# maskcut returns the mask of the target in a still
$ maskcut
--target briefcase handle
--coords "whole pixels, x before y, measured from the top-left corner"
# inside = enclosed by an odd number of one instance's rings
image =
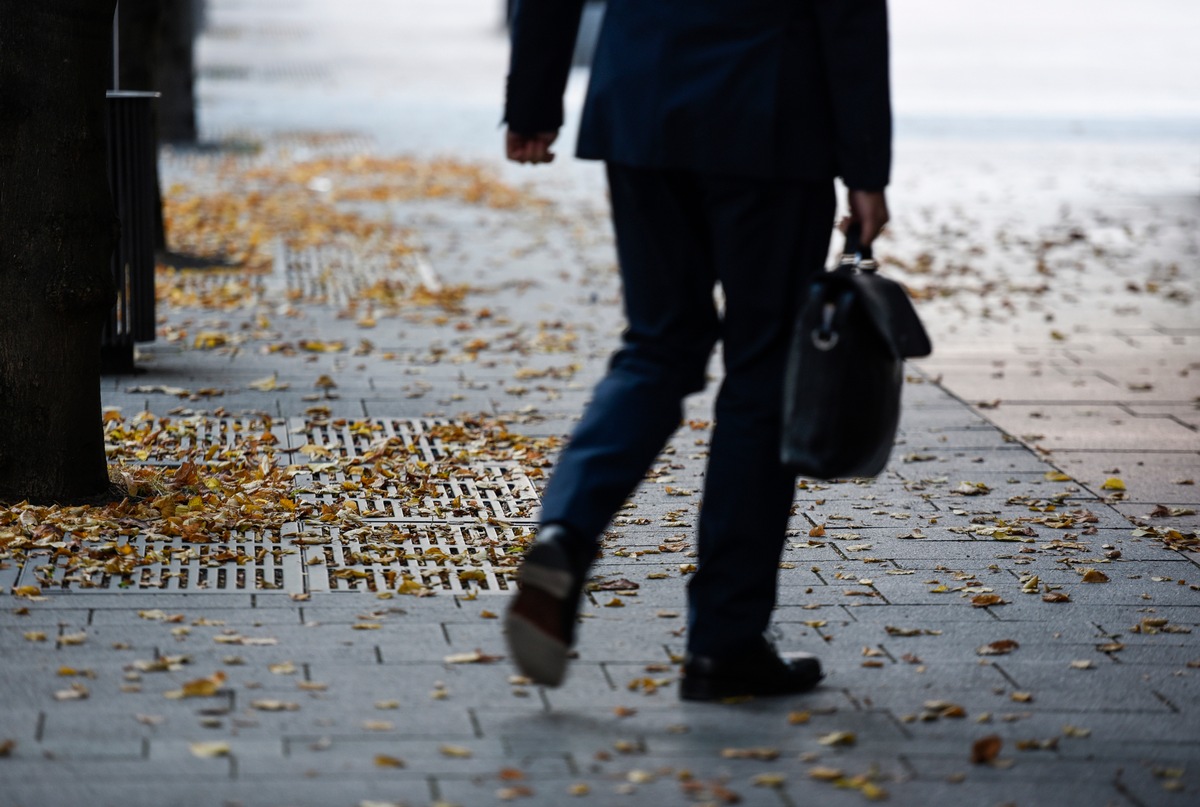
[[[845,241],[840,263],[844,266],[848,264],[854,266],[860,270],[873,272],[878,270],[878,265],[874,259],[871,246],[861,244],[861,224],[854,222],[849,225],[845,234]]]

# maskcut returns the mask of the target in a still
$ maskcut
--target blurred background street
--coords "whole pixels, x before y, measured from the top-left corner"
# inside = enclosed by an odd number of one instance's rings
[[[198,143],[164,147],[160,164],[169,252],[156,274],[157,340],[138,346],[137,371],[102,378],[109,471],[142,498],[104,509],[15,506],[0,511],[0,636],[0,805],[261,807],[545,805],[921,805],[1183,807],[1200,796],[1200,120],[1200,6],[1192,0],[1017,0],[988,6],[944,0],[893,0],[891,12],[896,139],[890,227],[875,249],[885,271],[911,290],[936,351],[907,369],[904,416],[891,464],[876,480],[799,481],[771,638],[783,649],[817,651],[830,675],[811,695],[713,706],[676,698],[692,542],[720,364],[638,492],[614,520],[584,602],[578,657],[563,688],[546,690],[512,674],[499,624],[517,560],[536,525],[539,488],[621,334],[622,317],[602,166],[571,158],[587,68],[573,72],[556,163],[532,169],[503,163],[501,115],[508,48],[501,0],[207,0],[196,47]]]

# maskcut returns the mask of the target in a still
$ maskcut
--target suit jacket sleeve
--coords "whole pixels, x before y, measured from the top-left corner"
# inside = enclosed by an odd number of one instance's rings
[[[891,112],[890,103],[887,0],[814,0],[826,70],[826,78],[832,102],[836,156],[839,174],[849,189],[879,190],[888,185],[891,159]]]
[[[511,130],[526,135],[555,131],[561,127],[564,117],[562,99],[569,73],[581,15],[585,0],[517,0],[511,23],[511,52],[506,97],[505,121]]]

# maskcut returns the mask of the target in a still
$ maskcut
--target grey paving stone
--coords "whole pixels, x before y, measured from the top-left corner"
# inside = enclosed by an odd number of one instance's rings
[[[169,627],[180,625],[194,626],[199,620],[224,623],[241,628],[281,624],[290,625],[299,624],[298,608],[249,608],[232,606],[227,608],[191,607],[169,612],[169,615],[181,615],[185,618],[180,622],[168,623]],[[106,608],[90,611],[89,625],[115,627],[144,625],[147,621],[138,616],[137,611]],[[165,610],[158,607],[141,610]]]
[[[1045,702],[1057,708],[1106,712],[1170,713],[1172,709],[1147,686],[1138,684],[1136,673],[1132,673],[1120,665],[1096,665],[1093,669],[1077,670],[1059,660],[1050,662],[1006,657],[996,661],[995,665],[1012,682],[1011,690],[1031,693],[1036,701]]]
[[[656,759],[645,759],[646,768],[631,766],[627,770],[597,777],[538,779],[537,783],[520,790],[519,804],[553,807],[573,802],[572,787],[582,784],[588,788],[585,796],[578,800],[606,804],[661,804],[684,803],[688,796],[671,771],[654,775]],[[505,794],[514,788],[495,781],[457,781],[438,778],[439,795],[448,803],[468,805],[508,804]],[[771,788],[755,788],[747,781],[734,783],[720,793],[731,791],[739,796],[737,803],[753,807],[780,807],[786,804],[783,794]],[[646,776],[652,776],[655,781],[634,785],[629,780],[632,775],[641,783]],[[699,794],[712,793],[709,789],[702,787],[694,791]]]
[[[86,609],[98,610],[107,608],[137,610],[161,609],[165,611],[176,612],[191,608],[251,608],[254,595],[243,593],[181,593],[148,591],[96,592],[47,592],[45,600],[31,605],[31,610],[65,609],[69,610]]]
[[[23,782],[9,790],[13,806],[26,807],[42,804],[52,804],[64,807],[158,807],[167,804],[183,807],[228,807],[235,804],[244,807],[323,807],[327,805],[344,805],[351,807],[364,800],[422,805],[430,803],[431,791],[428,782],[390,777],[365,781],[360,778],[317,775],[261,784],[254,788],[235,782],[187,779],[148,782],[139,781],[98,784],[47,782]]]

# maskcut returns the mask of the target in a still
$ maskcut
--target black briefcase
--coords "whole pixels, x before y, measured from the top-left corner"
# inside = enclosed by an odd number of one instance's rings
[[[858,247],[856,233],[850,232],[839,266],[816,277],[803,292],[786,371],[781,455],[784,465],[802,476],[819,479],[877,476],[886,465],[893,445],[900,414],[904,359],[929,355],[932,345],[906,291],[900,284],[879,275],[869,249]]]

